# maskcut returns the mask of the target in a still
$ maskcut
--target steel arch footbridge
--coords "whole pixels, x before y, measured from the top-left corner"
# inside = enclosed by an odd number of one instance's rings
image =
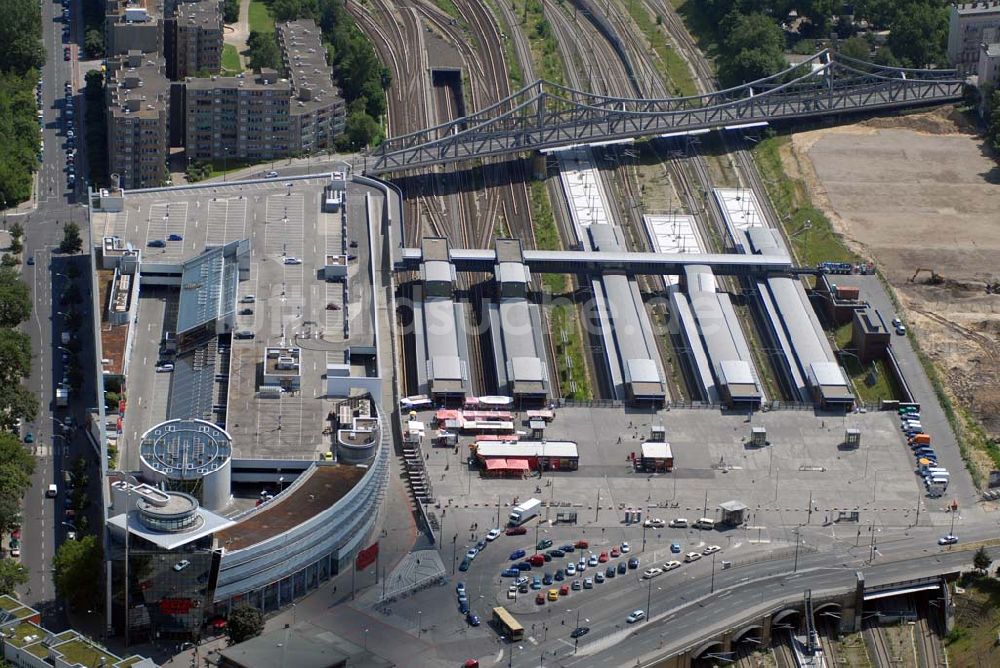
[[[542,80],[535,82],[488,108],[448,123],[386,140],[372,153],[366,172],[377,174],[513,153],[615,142],[641,137],[682,135],[690,132],[825,115],[938,104],[962,98],[964,82],[953,70],[906,69],[878,66],[824,50],[799,64],[765,79],[699,96],[658,99],[619,98],[583,92]]]

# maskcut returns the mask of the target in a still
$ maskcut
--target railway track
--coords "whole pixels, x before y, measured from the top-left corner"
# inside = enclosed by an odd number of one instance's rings
[[[884,632],[880,626],[871,622],[865,622],[863,625],[863,632],[870,657],[872,658],[873,664],[876,668],[891,668],[894,664],[894,659]]]
[[[775,637],[777,641],[773,643],[775,661],[777,668],[798,668],[794,653],[792,646],[792,634],[789,632]]]

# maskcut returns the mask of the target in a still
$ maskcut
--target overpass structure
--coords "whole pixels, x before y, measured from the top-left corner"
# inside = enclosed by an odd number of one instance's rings
[[[716,275],[760,275],[793,270],[792,262],[787,255],[750,255],[699,253],[667,254],[651,252],[611,251],[567,251],[523,250],[523,262],[532,273],[602,274],[612,272],[628,275],[680,275],[688,266],[701,265],[711,268]],[[492,272],[497,261],[496,251],[492,249],[463,249],[449,248],[448,260],[457,271],[480,272]],[[403,248],[396,270],[418,270],[423,262],[423,250],[419,248]]]
[[[799,64],[764,79],[698,96],[657,99],[623,98],[594,94],[539,80],[479,112],[437,126],[386,140],[373,153],[365,172],[377,174],[500,155],[629,142],[639,137],[679,136],[721,129],[734,129],[802,118],[937,104],[961,99],[964,83],[954,70],[935,70],[883,67],[824,50]]]

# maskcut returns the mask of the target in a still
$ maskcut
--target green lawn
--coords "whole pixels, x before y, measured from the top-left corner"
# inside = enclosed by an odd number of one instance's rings
[[[250,31],[263,32],[274,32],[275,30],[273,17],[268,6],[261,0],[250,0],[249,13],[248,19]]]
[[[239,74],[242,70],[239,55],[236,46],[231,44],[225,44],[223,49],[222,58],[222,69],[224,75],[232,75]]]
[[[630,2],[628,6],[629,12],[633,20],[642,32],[658,57],[655,64],[660,75],[671,84],[673,94],[680,96],[692,96],[697,94],[697,89],[686,62],[668,42],[664,28],[651,16],[644,5],[640,5]]]

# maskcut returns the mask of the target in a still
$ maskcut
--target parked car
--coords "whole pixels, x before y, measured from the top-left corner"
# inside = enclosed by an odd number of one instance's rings
[[[466,572],[470,568],[472,561],[466,558],[462,562],[459,567],[459,571]]]
[[[687,528],[689,525],[689,521],[685,518],[676,518],[676,519],[671,520],[669,527],[674,528]]]
[[[575,548],[580,549],[588,549],[589,547],[589,543],[585,540],[580,540],[575,543]]]
[[[155,239],[147,242],[147,247],[158,248],[163,248],[166,246],[166,242],[161,239]]]
[[[567,554],[575,552],[576,547],[572,544],[566,544],[557,549]]]
[[[633,557],[628,560],[627,565],[629,569],[637,569],[640,563],[639,558]]]
[[[541,539],[536,545],[536,550],[541,550],[546,549],[551,547],[553,543],[551,539]]]
[[[302,260],[296,257],[289,256],[284,258],[283,263],[286,265],[302,265]]]
[[[571,589],[577,591],[582,590],[582,582],[579,580],[574,580],[571,585]]]
[[[542,583],[546,586],[552,585],[554,581],[553,575],[550,573],[545,573],[543,578]]]
[[[646,570],[643,574],[643,579],[651,579],[656,577],[660,575],[664,572],[662,569],[655,567]]]
[[[645,612],[642,610],[636,610],[629,614],[626,621],[631,624],[639,621],[645,618]]]
[[[618,562],[617,571],[618,574],[623,574],[627,573],[628,567],[625,561]]]
[[[182,571],[191,565],[191,561],[184,559],[174,564],[173,569],[178,572]]]
[[[509,568],[502,571],[501,577],[517,577],[520,575],[520,571],[515,568]]]
[[[690,552],[685,555],[684,562],[689,563],[695,561],[701,558],[703,556],[699,553],[695,552]]]
[[[545,595],[541,593],[540,593],[536,595],[535,599],[535,603],[538,605],[544,605],[545,603]]]
[[[175,234],[170,234],[168,237],[168,241],[181,241],[183,240],[183,236],[179,234],[173,233]]]
[[[470,626],[477,627],[480,625],[480,618],[476,615],[470,612],[466,615],[466,620]]]
[[[681,552],[681,548],[680,544],[676,542],[672,542],[670,548],[671,552],[677,554]]]
[[[536,590],[540,590],[543,586],[542,579],[537,576],[533,576],[531,584],[531,588]]]
[[[558,600],[559,594],[559,589],[548,589],[548,601],[554,601]]]
[[[486,537],[486,541],[491,542],[498,538],[502,533],[499,528],[494,528],[487,533]]]
[[[606,552],[601,552],[598,558],[598,562],[601,563],[605,563],[609,560],[608,553]]]
[[[516,560],[521,559],[525,557],[526,553],[524,549],[520,549],[513,551],[510,555],[509,560]]]
[[[605,582],[605,576],[603,573],[599,572],[595,574],[594,579],[595,583],[601,583]]]
[[[681,566],[681,562],[676,560],[671,560],[665,563],[664,563],[662,567],[664,572],[672,570]]]
[[[610,565],[606,568],[605,572],[605,576],[608,578],[614,578],[616,573],[614,565]]]
[[[708,545],[702,552],[702,554],[707,556],[719,551],[721,548],[717,545]]]
[[[513,536],[524,535],[527,533],[527,528],[522,526],[517,527],[511,527],[506,529],[505,534],[509,536]]]
[[[624,553],[629,553],[631,549],[631,548],[628,542],[622,542],[621,547],[621,551],[624,555]]]

